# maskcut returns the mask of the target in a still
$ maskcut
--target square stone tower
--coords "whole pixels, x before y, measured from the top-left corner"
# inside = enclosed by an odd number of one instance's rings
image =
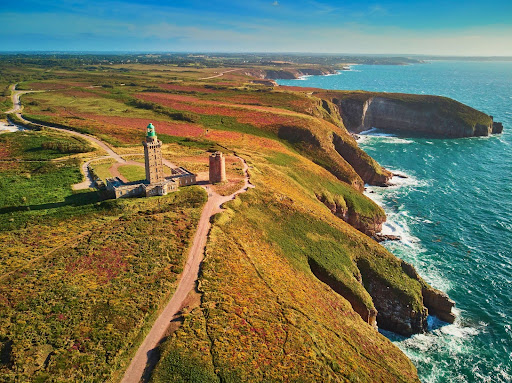
[[[164,177],[162,157],[161,150],[162,142],[159,140],[157,138],[154,126],[150,123],[147,127],[147,133],[145,141],[143,141],[145,160],[145,167],[146,179],[149,184],[152,184],[164,181]]]
[[[216,152],[211,154],[209,158],[209,179],[211,184],[217,183],[219,182],[223,182],[227,180],[226,176],[225,167],[225,158],[221,152]]]

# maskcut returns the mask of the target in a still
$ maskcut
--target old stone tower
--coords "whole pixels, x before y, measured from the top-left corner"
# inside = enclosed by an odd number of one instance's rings
[[[215,183],[222,182],[226,181],[225,162],[225,158],[221,152],[216,152],[211,154],[209,158],[209,179],[211,184]]]
[[[147,127],[147,133],[145,141],[143,142],[145,159],[145,167],[146,179],[149,184],[153,184],[164,181],[164,177],[162,157],[161,150],[162,142],[159,140],[157,138],[154,126],[150,123]]]

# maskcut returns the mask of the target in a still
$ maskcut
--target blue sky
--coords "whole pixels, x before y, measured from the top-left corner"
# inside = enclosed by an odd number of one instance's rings
[[[10,1],[4,0],[0,6],[0,51],[23,50],[114,51],[288,52],[470,55],[501,55],[512,56],[512,1],[437,0],[425,1],[382,1],[378,2],[311,0],[241,0],[142,1],[80,0],[73,1],[31,0]]]

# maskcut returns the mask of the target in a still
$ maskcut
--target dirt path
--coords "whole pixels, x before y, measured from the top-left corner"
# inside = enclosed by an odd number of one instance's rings
[[[222,211],[222,205],[228,201],[234,199],[237,195],[246,191],[254,186],[249,182],[248,166],[245,160],[240,157],[236,156],[243,164],[244,178],[244,186],[230,195],[224,197],[218,194],[208,185],[202,186],[208,192],[208,199],[203,209],[184,269],[175,292],[153,325],[150,331],[136,353],[124,375],[121,383],[139,383],[141,379],[151,354],[163,337],[172,319],[180,310],[190,291],[195,287],[199,273],[200,265],[203,259],[208,233],[211,227],[210,219],[213,215]],[[105,150],[107,155],[89,160],[82,165],[82,170],[86,178],[82,183],[73,185],[74,189],[91,187],[93,181],[87,166],[93,161],[106,158],[114,158],[118,164],[141,164],[134,161],[127,161],[115,152],[102,141],[92,136],[65,129],[46,126],[45,127],[77,136],[83,138]],[[13,104],[13,108],[9,113],[16,113],[21,120],[30,123],[21,116],[22,105],[19,98],[21,94],[27,93],[31,91],[15,91],[16,84],[11,86]],[[170,168],[176,167],[173,163],[163,158],[163,163]],[[219,77],[224,74],[239,69],[234,69],[212,77]]]
[[[95,185],[93,177],[88,167],[90,163],[98,160],[112,158],[109,156],[100,156],[102,157],[97,157],[87,161],[82,164],[81,168],[83,173],[85,177],[85,179],[83,182],[72,185],[72,189],[75,190],[81,190],[90,188],[94,188]]]
[[[144,164],[131,160],[129,161],[124,162],[126,163],[120,163],[118,162],[113,164],[109,169],[109,171],[112,176],[113,177],[117,177],[126,183],[130,182],[119,172],[119,166],[127,165],[131,165],[138,166],[144,168]]]
[[[228,73],[240,70],[241,69],[232,69],[230,70],[229,70],[222,72],[219,74],[203,78],[198,79],[200,80],[205,80],[220,77],[227,73]]]
[[[102,149],[107,152],[108,156],[112,157],[118,162],[126,162],[122,157],[112,150],[112,148],[102,141],[93,136],[81,133],[76,131],[65,129],[38,124],[53,130],[61,131],[75,136],[77,136],[85,139],[94,145],[98,146]],[[31,123],[22,117],[22,107],[20,99],[20,96],[27,93],[31,93],[36,91],[23,91],[15,90],[16,84],[11,85],[13,108],[6,113],[15,113],[22,121],[26,123]]]
[[[121,156],[114,151],[111,147],[101,140],[93,136],[81,133],[76,131],[60,128],[48,126],[42,124],[38,124],[46,128],[67,133],[84,139],[91,143],[93,146],[97,146],[105,151],[107,155],[92,159],[82,164],[81,168],[85,178],[83,182],[72,185],[72,190],[80,190],[90,188],[94,186],[94,181],[92,175],[89,171],[88,166],[90,163],[99,159],[108,158],[113,158],[118,163],[124,164],[128,162]],[[22,113],[23,108],[19,97],[24,94],[36,92],[37,91],[24,91],[16,90],[16,84],[9,86],[12,93],[11,99],[12,97],[13,108],[6,113],[15,113],[20,120],[26,123],[30,123],[31,122],[23,118]],[[173,167],[175,166],[165,159],[166,165]]]
[[[125,373],[121,383],[139,383],[142,377],[147,364],[152,354],[165,334],[173,318],[181,309],[186,298],[189,293],[196,285],[200,267],[204,254],[208,233],[211,226],[210,221],[211,216],[222,211],[222,204],[230,200],[234,199],[237,195],[246,191],[253,186],[249,183],[248,167],[246,162],[242,158],[238,157],[243,163],[243,168],[245,175],[244,186],[234,193],[228,196],[221,196],[213,191],[209,185],[204,186],[208,194],[208,200],[203,209],[193,241],[188,256],[183,272],[180,277],[179,283],[174,294],[157,319],[143,342],[140,346]]]

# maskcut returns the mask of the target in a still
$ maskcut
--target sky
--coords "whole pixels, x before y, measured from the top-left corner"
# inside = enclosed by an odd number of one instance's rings
[[[353,54],[414,54],[470,56],[512,56],[512,0],[433,0],[427,1],[403,0],[373,1],[295,0],[147,0],[105,1],[91,0],[60,1],[56,0],[2,0],[0,6],[0,51],[97,51],[220,52],[299,52]]]

